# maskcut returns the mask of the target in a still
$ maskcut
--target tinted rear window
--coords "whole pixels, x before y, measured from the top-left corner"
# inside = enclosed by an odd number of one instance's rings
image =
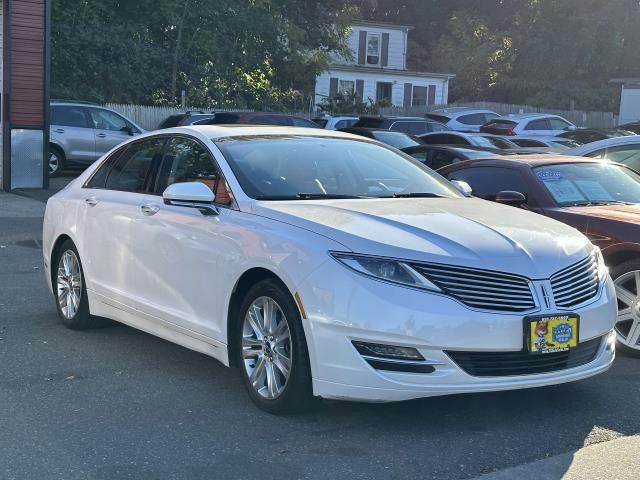
[[[240,117],[238,114],[230,113],[216,113],[209,123],[212,124],[232,124],[237,122]]]

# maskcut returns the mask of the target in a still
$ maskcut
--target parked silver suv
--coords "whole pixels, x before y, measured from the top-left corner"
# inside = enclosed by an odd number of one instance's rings
[[[54,176],[66,165],[89,165],[108,151],[130,137],[141,134],[144,130],[118,113],[98,105],[85,102],[69,102],[55,101],[50,104],[50,144],[48,164],[50,176]]]

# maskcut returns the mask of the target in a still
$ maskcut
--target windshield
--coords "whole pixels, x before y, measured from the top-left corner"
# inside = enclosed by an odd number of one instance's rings
[[[473,136],[474,141],[476,145],[495,148],[502,149],[510,149],[517,148],[519,146],[508,140],[497,137],[489,136],[483,136],[479,135],[477,136]]]
[[[635,204],[640,203],[640,176],[630,169],[613,164],[601,163],[586,163],[579,162],[570,164],[549,165],[533,169],[537,179],[546,189],[560,206],[580,206],[623,203]]]
[[[384,131],[373,131],[373,137],[377,140],[398,149],[401,149],[413,146],[419,145],[422,143],[416,140],[409,136],[405,134],[400,132]]]
[[[325,198],[358,198],[408,196],[437,196],[457,198],[462,196],[445,179],[404,154],[370,142],[348,139],[306,136],[249,136],[219,139],[216,143],[223,153],[234,172],[245,193],[251,198],[269,200]]]

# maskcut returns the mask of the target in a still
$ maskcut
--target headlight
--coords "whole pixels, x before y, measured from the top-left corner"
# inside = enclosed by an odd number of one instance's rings
[[[608,268],[605,263],[600,247],[594,247],[597,263],[597,267],[598,277],[599,281],[603,281],[606,277],[608,273]]]
[[[331,252],[331,254],[334,258],[347,267],[361,274],[380,280],[400,285],[440,292],[441,290],[434,284],[406,263],[397,260],[366,256]]]

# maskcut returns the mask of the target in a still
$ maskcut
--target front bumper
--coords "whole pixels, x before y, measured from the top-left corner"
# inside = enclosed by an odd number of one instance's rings
[[[592,360],[582,365],[546,373],[495,377],[478,377],[467,374],[444,351],[515,352],[523,349],[524,315],[474,311],[448,297],[380,282],[354,273],[335,262],[327,262],[301,285],[299,291],[307,316],[303,321],[310,355],[314,394],[326,398],[384,402],[460,393],[495,391],[536,387],[574,381],[604,372],[612,365],[615,355],[611,334],[617,314],[615,291],[609,278],[604,282],[596,299],[588,305],[571,311],[580,315],[580,342],[601,338],[600,344]],[[409,373],[374,369],[356,350],[352,343],[358,341],[416,348],[434,368],[433,373]],[[541,309],[532,314],[551,315],[567,312]]]

